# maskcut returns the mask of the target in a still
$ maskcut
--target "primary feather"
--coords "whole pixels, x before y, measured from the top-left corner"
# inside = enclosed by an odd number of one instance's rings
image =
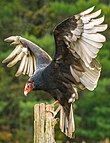
[[[13,50],[9,56],[5,59],[4,59],[2,63],[5,63],[11,61],[9,60],[13,60],[6,66],[10,67],[14,66],[17,62],[21,60],[21,63],[17,72],[15,75],[18,76],[22,74],[27,74],[29,77],[33,75],[36,70],[37,65],[39,67],[42,65],[40,64],[45,64],[45,63],[47,64],[52,60],[50,56],[43,50],[41,48],[30,41],[26,39],[19,36],[12,36],[10,37],[5,39],[5,41],[10,42],[11,42],[15,45],[16,45],[15,49]]]

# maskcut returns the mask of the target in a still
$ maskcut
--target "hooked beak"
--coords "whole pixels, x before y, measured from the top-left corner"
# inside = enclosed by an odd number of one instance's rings
[[[27,96],[28,92],[26,91],[24,91],[24,95]]]
[[[24,90],[24,94],[26,97],[28,93],[32,90],[33,90],[34,86],[34,83],[33,82],[29,82],[27,83],[26,84]]]
[[[30,83],[27,83],[25,86],[24,91],[24,95],[27,96],[27,95],[31,90]]]

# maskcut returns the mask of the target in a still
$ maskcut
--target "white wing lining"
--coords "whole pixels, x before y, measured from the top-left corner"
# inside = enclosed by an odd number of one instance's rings
[[[93,11],[94,7],[92,7],[83,12],[82,12],[79,14],[75,15],[75,19],[77,19],[77,28],[74,30],[70,30],[71,34],[65,35],[65,43],[67,44],[67,48],[70,49],[70,50],[73,55],[73,57],[76,52],[82,61],[82,65],[85,71],[80,75],[78,74],[78,70],[76,73],[74,67],[70,66],[70,69],[71,73],[77,82],[81,82],[86,88],[90,90],[94,90],[94,88],[96,88],[99,77],[100,77],[101,67],[100,65],[97,65],[99,63],[95,60],[94,59],[96,58],[97,54],[102,46],[103,46],[103,42],[107,41],[106,40],[105,36],[101,35],[103,34],[97,33],[100,32],[105,31],[107,28],[107,24],[102,24],[104,21],[104,16],[100,17],[102,18],[96,18],[101,14],[101,10],[91,13]],[[92,64],[93,60],[97,67],[96,66]]]
[[[21,60],[21,62],[17,72],[16,72],[15,76],[18,76],[22,74],[26,75],[25,74],[29,75],[29,77],[33,75],[33,74],[36,69],[36,62],[34,54],[31,52],[30,51],[27,46],[26,48],[19,40],[19,36],[12,36],[6,39],[4,40],[8,42],[13,42],[12,44],[16,45],[15,49],[13,50],[7,58],[2,61],[2,63],[5,63],[11,61],[7,66],[8,68],[9,66],[9,68],[14,66],[17,62]]]
[[[68,35],[65,36],[65,43],[67,44],[68,48],[71,48],[71,50],[75,51],[82,59],[88,68],[89,66],[90,68],[90,63],[92,62],[92,58],[94,58],[96,57],[98,52],[99,52],[99,49],[103,46],[103,42],[107,41],[106,40],[105,36],[97,32],[101,32],[107,29],[107,24],[102,24],[104,20],[104,16],[100,18],[96,18],[101,14],[101,10],[99,10],[93,13],[90,13],[93,11],[94,7],[91,8],[85,11],[80,13],[80,14],[75,15],[75,17],[77,20],[77,27],[74,31],[72,30],[70,31],[72,36]],[[71,45],[69,44],[70,42],[71,44]],[[95,18],[97,19],[94,19]]]

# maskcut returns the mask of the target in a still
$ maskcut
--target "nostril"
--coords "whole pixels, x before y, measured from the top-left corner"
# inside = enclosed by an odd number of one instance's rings
[[[26,87],[29,88],[29,85]]]

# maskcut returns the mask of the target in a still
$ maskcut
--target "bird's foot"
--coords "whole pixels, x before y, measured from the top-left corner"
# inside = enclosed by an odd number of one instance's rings
[[[52,113],[54,117],[56,116],[61,109],[62,107],[60,104],[57,109],[54,111],[48,110],[46,111]],[[60,102],[56,101],[56,102],[52,104],[54,105],[58,103]]]
[[[57,100],[53,103],[52,103],[54,106],[60,103],[59,102],[58,100]]]
[[[54,113],[54,118],[56,116],[61,109],[62,107],[60,104]]]

